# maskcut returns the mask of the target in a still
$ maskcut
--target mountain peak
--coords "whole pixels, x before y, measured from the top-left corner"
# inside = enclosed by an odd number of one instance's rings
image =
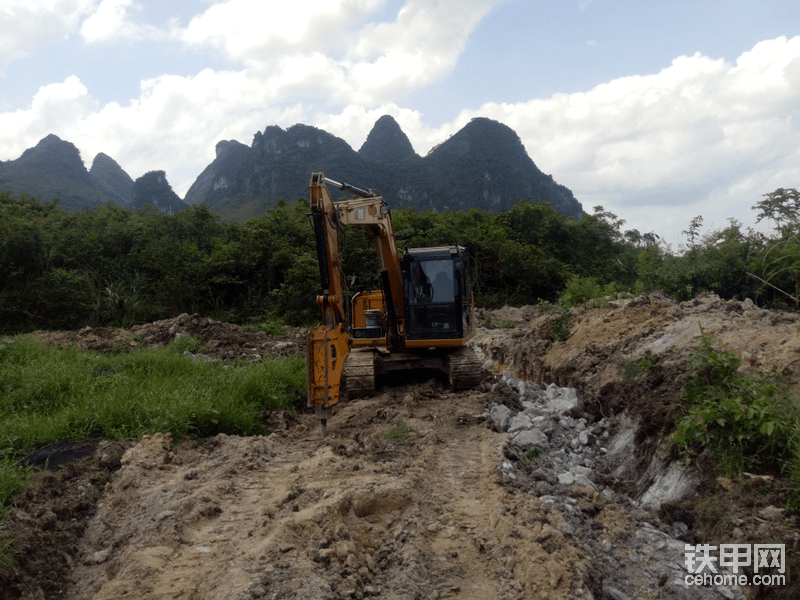
[[[45,169],[49,175],[62,179],[78,182],[87,185],[91,185],[88,172],[84,164],[77,147],[70,142],[62,140],[54,134],[50,134],[38,142],[35,147],[27,149],[15,162],[17,168],[38,168]]]
[[[168,214],[172,214],[187,207],[187,206],[172,189],[163,170],[149,171],[133,183],[133,197],[130,209],[135,210],[149,204],[153,205],[159,210]]]
[[[96,155],[94,159],[89,173],[90,177],[100,191],[108,196],[117,204],[123,206],[128,206],[131,202],[133,190],[133,180],[120,166],[116,161],[107,155],[101,152]]]
[[[83,166],[79,151],[75,145],[70,142],[62,140],[57,136],[52,133],[43,138],[32,148],[25,150],[18,160],[22,162],[34,161],[38,161],[44,158],[49,161],[55,158],[61,162],[74,163],[79,162],[81,167]]]
[[[37,147],[49,145],[59,143],[63,143],[63,140],[54,134],[48,134],[47,136],[38,142]]]
[[[397,163],[410,156],[416,155],[408,138],[394,118],[389,115],[384,115],[377,120],[366,140],[358,152],[362,156],[370,160],[392,164]]]
[[[215,149],[215,154],[216,158],[222,158],[230,152],[242,148],[247,148],[245,145],[235,140],[221,140],[216,144]]]

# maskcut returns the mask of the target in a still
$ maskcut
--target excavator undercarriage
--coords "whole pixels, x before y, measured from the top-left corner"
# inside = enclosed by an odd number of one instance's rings
[[[388,351],[368,348],[351,350],[344,364],[342,386],[349,399],[372,396],[376,391],[376,378],[393,373],[423,370],[434,370],[445,374],[452,389],[459,390],[473,388],[481,382],[481,365],[470,348],[460,347],[455,349],[439,350],[434,349],[423,353],[418,352]]]

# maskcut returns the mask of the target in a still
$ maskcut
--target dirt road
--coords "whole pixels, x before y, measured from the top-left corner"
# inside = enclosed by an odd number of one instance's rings
[[[83,541],[84,564],[73,574],[81,583],[73,598],[119,598],[125,593],[137,598],[344,598],[352,597],[485,599],[531,597],[535,589],[546,589],[550,598],[564,598],[582,579],[570,566],[580,553],[562,538],[563,519],[535,498],[509,493],[501,483],[497,467],[502,460],[503,435],[481,425],[485,394],[452,395],[435,386],[422,386],[348,404],[331,424],[329,436],[323,440],[311,417],[286,432],[277,432],[263,439],[220,436],[196,449],[181,449],[171,458],[170,439],[155,435],[127,453]],[[552,539],[548,552],[535,540]]]

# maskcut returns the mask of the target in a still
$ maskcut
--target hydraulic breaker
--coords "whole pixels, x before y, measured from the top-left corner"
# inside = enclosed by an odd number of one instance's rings
[[[327,432],[327,420],[331,414],[331,409],[339,400],[343,366],[346,358],[349,353],[349,336],[343,329],[341,323],[332,328],[321,325],[309,332],[308,337],[307,361],[308,375],[308,406],[314,408],[317,417],[321,423],[323,438]]]

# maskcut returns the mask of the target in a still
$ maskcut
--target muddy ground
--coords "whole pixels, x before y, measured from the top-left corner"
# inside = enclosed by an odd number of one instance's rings
[[[20,551],[17,564],[0,575],[0,598],[114,599],[385,598],[549,599],[800,598],[797,518],[783,510],[788,483],[781,475],[721,477],[705,456],[687,470],[677,469],[666,436],[677,413],[677,373],[685,368],[685,352],[702,329],[742,355],[745,368],[779,368],[796,388],[800,379],[800,316],[758,309],[749,302],[724,302],[713,296],[679,304],[658,293],[598,308],[574,309],[567,340],[553,344],[549,338],[552,317],[530,306],[492,311],[490,323],[514,322],[514,328],[482,325],[472,344],[485,363],[487,378],[479,388],[455,394],[437,380],[391,381],[375,397],[344,403],[328,424],[329,436],[323,439],[312,414],[270,414],[268,436],[175,440],[160,434],[125,444],[93,442],[93,455],[41,474],[16,497],[11,514],[0,527]],[[259,360],[269,355],[304,351],[303,331],[292,330],[277,339],[193,315],[124,330],[99,329],[35,334],[47,341],[109,351],[162,344],[184,332],[199,337],[212,358]],[[684,544],[765,543],[786,543],[789,580],[786,586],[685,586]],[[531,452],[510,422],[535,422],[544,452]],[[657,358],[653,368],[633,373],[628,366],[646,354]],[[577,398],[557,409],[555,398]]]

